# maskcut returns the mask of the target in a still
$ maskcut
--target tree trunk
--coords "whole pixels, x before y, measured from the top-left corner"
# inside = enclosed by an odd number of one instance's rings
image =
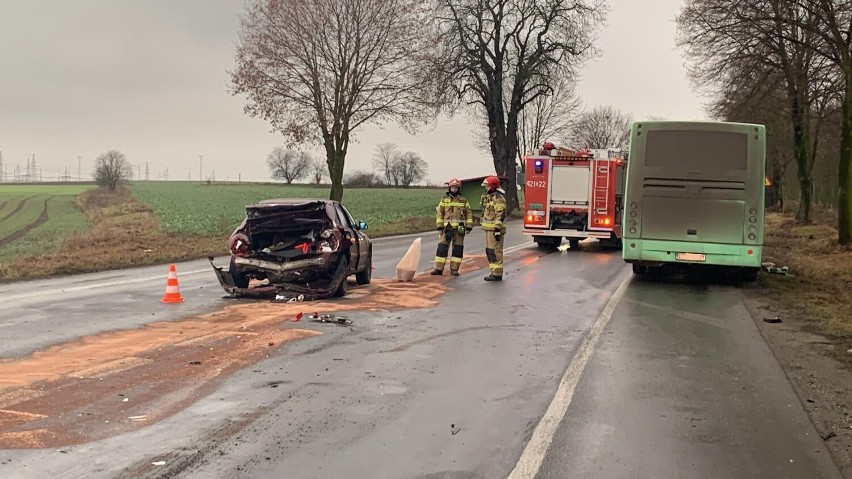
[[[517,188],[517,164],[515,159],[518,154],[519,139],[518,138],[518,117],[520,109],[520,103],[516,106],[512,106],[507,116],[506,134],[505,138],[506,142],[504,149],[505,159],[502,170],[498,170],[499,174],[507,180],[504,190],[506,191],[507,213],[508,214],[518,209],[519,203]]]
[[[343,193],[343,186],[342,182],[346,150],[339,150],[330,145],[327,148],[327,162],[331,187],[329,199],[337,201],[342,201]]]
[[[852,241],[852,197],[849,192],[852,188],[852,173],[850,169],[852,165],[852,65],[847,65],[845,75],[845,88],[842,109],[842,120],[839,167],[838,172],[839,183],[838,194],[838,240],[841,245],[850,245]]]
[[[809,106],[806,100],[801,97],[803,89],[792,86],[793,79],[788,79],[788,99],[790,103],[793,135],[795,160],[797,164],[797,174],[800,196],[796,219],[802,223],[811,223],[811,211],[813,187],[812,171],[813,167],[809,136],[810,135]]]

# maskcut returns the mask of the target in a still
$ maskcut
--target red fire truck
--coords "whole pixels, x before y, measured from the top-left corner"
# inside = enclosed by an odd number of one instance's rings
[[[556,147],[548,141],[537,151],[525,157],[526,167],[524,223],[524,233],[532,236],[541,248],[557,248],[564,238],[568,239],[571,249],[577,249],[581,240],[588,238],[597,238],[603,248],[621,248],[623,199],[626,177],[627,155],[618,150],[575,150]]]

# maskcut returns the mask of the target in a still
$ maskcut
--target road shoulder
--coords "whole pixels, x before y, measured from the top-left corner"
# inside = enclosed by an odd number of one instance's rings
[[[852,478],[852,371],[849,367],[852,359],[839,357],[842,354],[852,355],[842,350],[841,341],[817,333],[811,324],[803,320],[793,311],[776,304],[758,291],[751,291],[746,294],[744,301],[758,329],[790,381],[804,409],[825,443],[839,469],[845,478]]]

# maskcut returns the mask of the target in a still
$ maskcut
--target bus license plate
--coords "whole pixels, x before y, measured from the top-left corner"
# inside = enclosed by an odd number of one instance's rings
[[[705,254],[693,253],[676,253],[676,259],[680,261],[685,261],[704,262],[706,259]]]

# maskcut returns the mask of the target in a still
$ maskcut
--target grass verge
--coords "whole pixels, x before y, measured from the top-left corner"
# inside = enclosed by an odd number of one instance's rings
[[[779,266],[788,266],[792,276],[763,274],[761,281],[770,297],[781,304],[794,310],[820,333],[839,339],[852,340],[852,267],[852,249],[838,245],[836,229],[827,225],[829,216],[824,213],[817,216],[820,223],[806,225],[798,224],[790,214],[771,213],[766,216],[766,234],[764,252],[764,261],[772,262]]]
[[[79,234],[65,241],[54,251],[46,254],[23,256],[0,263],[0,281],[11,281],[108,270],[167,263],[227,254],[226,246],[227,234],[209,234],[205,235],[163,231],[161,224],[152,210],[133,196],[129,189],[121,187],[113,193],[102,189],[90,190],[79,195],[76,203],[89,219],[91,227],[87,232]],[[371,238],[432,230],[434,226],[434,218],[430,216],[408,218],[372,226],[367,232]]]

